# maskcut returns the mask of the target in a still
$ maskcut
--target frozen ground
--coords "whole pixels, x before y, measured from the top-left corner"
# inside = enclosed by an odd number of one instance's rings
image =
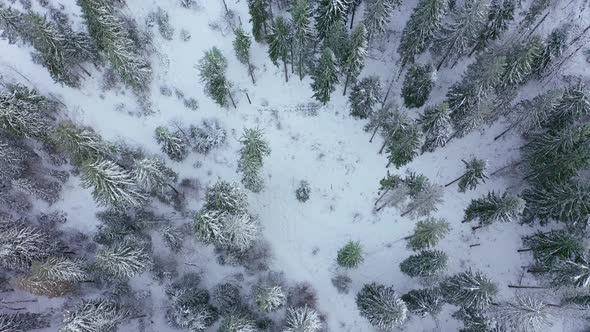
[[[387,208],[376,214],[372,212],[379,181],[386,173],[386,157],[378,154],[380,140],[368,143],[370,135],[362,130],[364,122],[350,118],[346,98],[342,96],[341,86],[332,96],[332,101],[315,114],[304,113],[296,107],[312,101],[309,77],[301,81],[294,74],[286,84],[281,68],[275,67],[268,58],[265,45],[253,43],[252,58],[256,68],[257,85],[252,85],[245,66],[236,61],[232,46],[233,34],[225,27],[221,31],[211,29],[212,23],[224,24],[222,19],[224,12],[221,0],[205,0],[200,10],[187,10],[177,5],[177,1],[128,0],[124,12],[143,24],[148,13],[159,6],[168,11],[176,33],[173,41],[165,41],[155,32],[155,43],[158,53],[152,60],[155,76],[152,88],[153,115],[140,117],[131,93],[101,92],[100,73],[95,70],[79,91],[54,84],[44,68],[31,62],[28,49],[0,41],[0,65],[5,76],[23,81],[10,67],[27,76],[41,92],[53,94],[67,105],[67,117],[94,128],[107,140],[122,140],[156,154],[160,151],[153,137],[155,127],[172,123],[197,124],[204,118],[217,117],[231,134],[227,145],[205,156],[193,153],[182,163],[167,161],[182,177],[194,177],[200,180],[204,188],[219,178],[240,181],[236,170],[238,139],[244,128],[258,127],[263,129],[272,150],[264,165],[266,188],[259,194],[250,194],[251,210],[259,216],[264,228],[264,237],[271,243],[274,255],[272,269],[284,272],[289,281],[309,281],[319,293],[319,310],[325,313],[330,331],[374,331],[367,321],[359,316],[353,298],[363,284],[374,281],[393,286],[402,294],[421,285],[399,272],[399,263],[411,254],[402,238],[411,233],[416,220],[401,217],[397,208]],[[451,187],[445,189],[444,203],[433,216],[446,218],[452,225],[452,233],[438,246],[450,255],[449,274],[471,268],[486,272],[499,286],[501,299],[512,299],[516,293],[507,284],[536,284],[535,279],[523,273],[521,266],[530,264],[529,254],[516,254],[522,234],[533,232],[532,228],[515,224],[499,224],[472,232],[470,225],[461,224],[464,209],[470,200],[492,190],[502,191],[509,186],[518,184],[496,175],[473,191],[463,194]],[[461,159],[473,156],[488,160],[492,171],[516,158],[518,154],[516,136],[494,142],[492,138],[504,128],[500,122],[483,133],[475,132],[433,153],[424,154],[402,169],[389,171],[402,174],[408,169],[426,174],[432,181],[443,184],[459,176],[462,168]],[[229,60],[228,76],[234,84],[238,108],[222,109],[204,94],[195,65],[205,50],[217,46]],[[98,223],[94,215],[97,210],[88,190],[81,189],[79,179],[74,177],[67,184],[61,200],[51,209],[67,211],[70,220],[65,226],[91,233]],[[190,239],[178,261],[180,269],[204,271],[207,285],[213,286],[241,269],[217,266],[211,250]],[[407,0],[402,9],[395,12],[392,18],[390,46],[382,53],[374,51],[363,74],[377,73],[385,81],[397,74],[395,50],[397,38],[413,5]],[[329,281],[338,270],[335,260],[336,251],[349,240],[360,240],[366,251],[366,259],[358,269],[348,272],[353,281],[350,294],[339,294]],[[403,328],[407,331],[456,331],[461,324],[450,317],[453,308],[446,306],[437,323],[430,318],[414,318]],[[451,72],[447,69],[441,71],[429,104],[441,101],[449,85],[455,81],[466,64],[462,63]],[[149,288],[153,292],[154,308],[163,306],[165,299],[160,285],[144,275],[132,280],[137,289]],[[158,93],[163,84],[199,100],[199,110],[186,109],[180,99]],[[228,4],[249,31],[246,0],[229,0]],[[308,180],[312,189],[310,201],[303,203],[296,201],[294,192],[300,180]],[[66,7],[81,29],[80,11],[73,0],[55,0]],[[556,319],[552,331],[576,331],[574,320]],[[154,331],[168,331],[161,309],[150,328]],[[179,31],[183,28],[190,32],[193,38],[186,43],[179,38]],[[192,197],[190,209],[197,210],[200,206],[200,197]],[[398,99],[400,80],[393,89],[392,97]],[[557,21],[542,25],[541,30],[549,30]],[[253,102],[250,106],[242,90],[247,91]],[[39,308],[60,302],[38,303]],[[131,325],[120,330],[136,328]]]

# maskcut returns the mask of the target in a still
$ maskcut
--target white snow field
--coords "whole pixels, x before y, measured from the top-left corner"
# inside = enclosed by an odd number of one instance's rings
[[[202,0],[200,9],[183,9],[176,0],[127,0],[122,12],[132,17],[143,27],[147,15],[159,7],[167,11],[175,31],[173,41],[164,40],[153,27],[156,51],[151,59],[154,75],[151,92],[153,114],[143,115],[130,90],[120,89],[103,91],[101,69],[91,68],[92,77],[85,80],[79,90],[54,83],[46,69],[31,60],[29,47],[0,40],[0,72],[4,78],[30,85],[61,100],[68,107],[64,117],[93,128],[106,139],[143,147],[147,153],[162,155],[154,137],[154,129],[159,125],[198,124],[205,118],[217,118],[229,132],[227,144],[205,155],[192,152],[184,162],[166,161],[181,177],[197,178],[203,187],[197,196],[189,198],[189,210],[199,210],[205,188],[220,179],[239,182],[240,176],[236,172],[240,136],[244,128],[261,128],[273,151],[264,161],[263,174],[266,189],[257,194],[249,192],[250,210],[259,217],[263,228],[263,237],[270,242],[273,254],[271,269],[283,272],[290,283],[308,281],[318,293],[318,308],[324,316],[326,331],[375,331],[368,321],[359,315],[354,297],[365,283],[375,282],[393,286],[400,295],[424,285],[400,272],[399,263],[412,254],[403,238],[411,233],[417,220],[400,216],[402,211],[390,206],[377,213],[373,211],[380,180],[387,172],[385,154],[378,154],[381,138],[369,143],[370,134],[362,130],[366,122],[349,116],[348,96],[342,96],[342,83],[327,105],[312,112],[300,109],[312,101],[309,75],[302,80],[290,72],[289,83],[285,82],[282,67],[275,67],[267,56],[267,45],[253,42],[251,59],[255,67],[256,85],[252,84],[246,67],[236,59],[232,44],[234,36],[224,19],[225,11],[222,0]],[[522,267],[532,264],[530,253],[516,253],[522,244],[520,237],[540,229],[513,223],[499,223],[473,231],[470,224],[462,224],[463,212],[470,200],[492,191],[502,192],[506,189],[518,194],[523,184],[520,176],[503,173],[492,177],[472,191],[459,193],[456,186],[445,187],[444,202],[432,216],[445,218],[452,226],[451,232],[437,247],[449,255],[448,275],[470,269],[484,271],[499,287],[498,301],[513,300],[518,293],[539,296],[551,303],[559,303],[559,298],[550,290],[510,289],[508,285],[538,285],[538,281]],[[474,156],[488,161],[490,170],[495,170],[518,158],[520,140],[514,133],[493,141],[506,125],[500,121],[491,127],[470,134],[430,153],[422,154],[402,169],[388,168],[392,174],[404,174],[408,170],[425,174],[434,182],[443,185],[462,174],[462,160]],[[228,78],[234,84],[233,93],[238,108],[221,108],[205,95],[195,66],[205,51],[217,46],[228,60]],[[372,48],[361,77],[371,74],[379,75],[384,83],[397,76],[397,40],[416,1],[406,0],[392,16],[385,42],[379,48]],[[65,211],[69,218],[63,229],[77,229],[92,235],[99,223],[94,214],[102,209],[96,207],[89,190],[81,189],[79,177],[70,177],[59,201],[48,209]],[[205,285],[211,287],[245,270],[240,267],[221,266],[217,263],[212,248],[204,246],[190,234],[177,261],[179,271],[202,271]],[[147,331],[175,331],[165,323],[165,306],[169,305],[162,286],[146,273],[131,280],[134,289],[151,291],[153,316],[143,328]],[[400,329],[406,331],[457,331],[462,325],[450,316],[457,308],[447,304],[438,319],[413,317]],[[365,261],[356,269],[344,271],[336,265],[336,252],[349,240],[360,241],[366,252]],[[433,105],[443,100],[448,87],[457,80],[471,59],[463,59],[454,69],[444,68],[437,74],[437,81],[427,105]],[[588,16],[567,8],[554,13],[538,29],[544,34],[572,16],[589,22]],[[555,314],[550,331],[579,331],[582,325],[575,314]],[[251,31],[246,0],[225,0],[247,31]],[[199,109],[190,111],[177,96],[162,96],[159,88],[164,85],[182,91],[186,97],[198,99]],[[50,0],[65,7],[77,29],[85,29],[76,0]],[[330,280],[339,272],[345,272],[352,280],[350,293],[340,295]],[[308,181],[312,189],[310,199],[303,204],[295,199],[295,191],[301,179]],[[30,305],[32,311],[59,307],[65,300],[47,299]],[[572,60],[566,71],[578,74],[587,71],[588,64],[581,58]],[[538,83],[526,85],[519,98],[535,95],[547,86]],[[394,83],[390,98],[399,102],[402,77]],[[134,320],[119,327],[119,331],[140,331]],[[188,42],[180,38],[180,29],[188,30],[192,37]],[[153,251],[175,259],[155,240],[161,248]],[[17,292],[6,299],[27,297],[26,293]],[[406,110],[411,117],[416,117],[420,110]],[[33,9],[43,12],[42,8],[33,0]],[[57,331],[58,323],[46,331]],[[36,209],[49,208],[39,203]]]

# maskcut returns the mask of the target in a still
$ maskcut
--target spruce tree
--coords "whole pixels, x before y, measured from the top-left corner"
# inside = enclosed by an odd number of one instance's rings
[[[336,66],[336,60],[333,52],[328,48],[323,48],[318,64],[312,76],[312,82],[311,86],[314,93],[313,97],[317,100],[325,105],[330,99],[330,94],[335,91],[336,87],[335,86],[338,82],[338,70]]]
[[[349,3],[349,0],[319,0],[317,11],[318,14],[316,18],[316,29],[320,40],[325,38],[332,29],[338,24],[345,21]]]
[[[426,288],[420,289],[412,290],[402,296],[401,298],[407,306],[410,313],[423,317],[429,315],[436,317],[441,312],[444,300],[439,289],[435,288]]]
[[[401,68],[414,62],[416,56],[425,51],[429,46],[433,38],[436,31],[438,31],[443,17],[447,9],[447,0],[420,0],[411,15],[402,33],[401,40],[398,49],[398,53],[400,54]]]
[[[0,331],[26,331],[38,329],[45,329],[50,327],[51,323],[51,318],[49,314],[40,313],[20,312],[22,313],[8,314],[6,313],[0,314]]]
[[[387,168],[392,164],[397,168],[405,165],[412,161],[418,154],[418,149],[421,145],[421,132],[416,124],[411,124],[400,130],[396,130],[394,134],[390,136],[386,151],[388,154],[388,161]]]
[[[245,213],[247,209],[247,193],[235,183],[231,183],[224,181],[219,181],[212,186],[208,188],[205,194],[205,209],[212,211],[218,211],[233,214]]]
[[[486,197],[472,200],[468,207],[466,208],[464,218],[462,222],[470,222],[474,220],[479,220],[479,226],[473,228],[474,229],[491,224],[495,222],[509,222],[513,221],[521,216],[524,209],[525,204],[524,200],[516,196],[511,195],[507,192],[501,195],[501,196],[493,192],[489,192]]]
[[[206,54],[201,59],[198,66],[200,73],[200,79],[205,85],[205,93],[209,95],[215,102],[221,106],[226,106],[229,98],[235,108],[236,107],[230,92],[231,84],[225,76],[227,67],[227,61],[220,51],[217,47],[214,47],[204,53]]]
[[[480,272],[473,272],[471,269],[466,271],[456,274],[448,278],[441,283],[441,289],[445,298],[449,303],[471,309],[484,309],[492,303],[498,291],[497,285],[490,280],[487,276]]]
[[[147,198],[140,192],[133,181],[131,174],[110,160],[102,159],[85,162],[82,166],[82,186],[85,188],[93,187],[92,195],[94,199],[100,206],[104,206],[120,208],[131,207],[139,207],[145,204]]]
[[[547,38],[545,43],[545,47],[542,53],[540,62],[536,69],[536,75],[543,76],[551,72],[552,66],[555,64],[556,60],[560,58],[567,48],[568,46],[569,25],[566,24],[557,28],[553,30]]]
[[[188,148],[186,140],[180,132],[172,132],[167,128],[162,126],[158,126],[155,131],[155,136],[157,143],[161,145],[161,151],[165,153],[172,160],[177,161],[181,161],[185,159],[188,154]]]
[[[62,123],[55,128],[51,134],[51,141],[61,150],[67,153],[72,160],[76,163],[79,164],[85,161],[109,157],[112,153],[111,149],[98,133],[87,127],[79,128],[70,123]]]
[[[514,18],[515,4],[515,0],[492,0],[487,14],[487,21],[478,38],[477,43],[469,55],[471,56],[474,52],[483,49],[492,41],[499,39],[508,28],[510,23]]]
[[[452,314],[452,317],[463,322],[465,328],[458,331],[460,332],[503,332],[502,327],[498,324],[497,320],[486,311],[482,309],[461,307],[458,311]]]
[[[2,37],[7,38],[9,43],[12,44],[16,43],[24,28],[26,23],[24,17],[24,15],[15,10],[10,7],[6,8],[2,5],[0,5],[0,28],[2,31]]]
[[[48,104],[46,99],[35,91],[19,85],[17,85],[0,92],[0,130],[15,136],[35,138],[44,138],[51,126],[48,111]]]
[[[120,279],[126,279],[145,271],[150,263],[150,258],[147,252],[140,245],[129,242],[119,242],[121,243],[116,243],[99,251],[96,256],[96,266],[99,270],[112,277]]]
[[[272,286],[268,287],[260,286],[255,288],[255,302],[258,308],[263,312],[267,313],[274,312],[278,310],[286,304],[287,300],[287,296],[283,290],[281,286]]]
[[[548,232],[538,232],[530,236],[524,238],[523,242],[526,249],[519,250],[519,252],[528,251],[532,251],[534,258],[543,269],[551,268],[556,262],[575,258],[582,255],[585,249],[582,240],[577,236],[563,230],[555,230]]]
[[[33,276],[39,279],[62,282],[80,282],[86,280],[88,276],[82,261],[74,259],[69,259],[62,257],[50,257],[42,261],[34,262],[31,267],[31,271]]]
[[[245,315],[241,314],[230,314],[223,319],[221,324],[218,330],[220,332],[254,332],[258,331],[255,322],[250,319]]]
[[[306,306],[295,308],[291,307],[287,309],[286,321],[285,322],[286,328],[283,332],[319,332],[322,327],[322,323],[319,315],[317,311],[305,305]]]
[[[263,165],[263,158],[269,155],[271,151],[266,140],[264,138],[261,130],[257,129],[246,129],[243,134],[240,140],[242,147],[240,150],[240,158],[238,162],[238,172],[242,173],[242,183],[244,187],[256,193],[261,191],[264,185],[263,180],[260,176],[259,173]]]
[[[417,120],[417,124],[421,126],[424,137],[424,143],[421,148],[422,152],[433,152],[438,147],[444,146],[450,137],[451,126],[451,122],[448,104],[446,102],[438,105],[427,107]]]
[[[570,85],[566,87],[557,104],[553,107],[546,124],[544,125],[549,129],[561,129],[573,124],[580,119],[590,114],[590,92],[584,83],[580,80],[579,82]]]
[[[136,91],[142,91],[148,87],[151,76],[151,70],[149,65],[139,54],[127,28],[121,18],[116,15],[114,5],[112,1],[102,0],[78,0],[78,3],[87,22],[90,34],[94,39],[99,50],[103,51],[106,57],[110,62],[114,69],[125,83]]]
[[[279,61],[283,62],[285,81],[288,82],[288,75],[287,64],[290,53],[292,49],[292,44],[291,27],[287,20],[281,16],[280,16],[275,19],[270,32],[267,38],[268,40],[269,48],[268,52],[271,60],[276,66],[279,66]]]
[[[441,186],[428,183],[429,184],[425,184],[423,189],[415,194],[405,208],[405,211],[400,215],[403,217],[409,214],[420,217],[427,216],[434,211],[438,210],[438,206],[443,200],[443,191]]]
[[[449,233],[450,229],[449,223],[443,219],[427,218],[427,219],[418,221],[415,227],[414,232],[411,236],[405,238],[408,242],[407,247],[412,250],[416,251],[431,248],[433,247]]]
[[[339,266],[346,268],[357,268],[364,260],[364,256],[363,249],[359,241],[349,241],[346,245],[339,250],[337,256],[337,262]]]
[[[542,301],[528,296],[517,296],[517,300],[515,303],[509,302],[501,304],[496,313],[499,320],[504,326],[510,327],[516,331],[526,331],[537,332],[546,331],[551,325],[551,316],[548,305]]]
[[[376,76],[369,76],[362,79],[353,86],[349,97],[349,101],[351,108],[350,114],[354,117],[364,119],[372,116],[375,108],[381,99],[381,84],[379,78]]]
[[[584,294],[577,294],[579,295],[568,296],[562,299],[561,304],[564,305],[572,305],[576,308],[584,309],[585,310],[590,308],[590,295]]]
[[[235,30],[235,38],[233,44],[234,50],[238,59],[242,64],[246,64],[248,67],[248,72],[252,80],[252,84],[256,84],[253,71],[253,67],[250,60],[250,55],[251,39],[250,35],[246,33],[243,29],[239,28]]]
[[[129,316],[129,312],[114,302],[110,300],[98,298],[99,299],[86,300],[70,310],[65,311],[63,320],[63,324],[59,331],[64,332],[97,331],[107,331],[116,329],[118,324],[124,320]]]
[[[16,282],[16,287],[19,289],[37,296],[45,296],[50,298],[55,297],[61,297],[69,295],[77,294],[79,290],[75,283],[66,281],[58,281],[45,279],[34,276],[19,277]]]
[[[394,103],[388,102],[383,105],[372,112],[369,116],[369,122],[365,125],[364,130],[367,131],[373,131],[369,142],[372,142],[377,132],[382,131],[389,126],[390,119],[394,119],[396,118],[395,114],[399,113],[397,107]]]
[[[144,158],[140,160],[135,160],[134,168],[132,174],[133,181],[144,191],[157,194],[162,193],[167,186],[171,186],[169,182],[173,182],[176,177],[176,173],[167,167],[161,159],[155,158]]]
[[[441,30],[435,36],[431,50],[439,60],[436,68],[437,72],[444,64],[459,58],[471,47],[476,44],[480,33],[484,27],[486,22],[486,17],[488,9],[486,0],[467,0],[463,7],[452,12],[453,21],[443,26]]]
[[[6,269],[11,270],[23,271],[28,269],[33,262],[40,260],[57,253],[57,242],[48,234],[37,227],[29,226],[20,222],[2,222],[0,225],[0,246],[3,250],[0,253],[0,266]]]
[[[525,43],[513,45],[508,51],[506,57],[506,67],[501,82],[504,89],[515,86],[521,85],[528,81],[542,64],[545,46],[542,40],[539,36],[534,36]]]
[[[352,32],[347,54],[344,60],[342,72],[345,77],[345,83],[343,93],[343,95],[346,95],[346,91],[349,83],[352,82],[352,83],[356,82],[357,78],[364,66],[367,53],[367,33],[365,27],[361,24]]]
[[[404,323],[407,319],[407,315],[408,309],[404,301],[397,296],[393,288],[374,283],[370,284],[365,284],[356,296],[356,304],[361,316],[367,319],[374,327],[388,331],[392,331]]]
[[[417,108],[422,107],[428,98],[433,86],[432,77],[432,67],[429,65],[414,65],[408,69],[404,79],[401,94],[404,100],[404,105],[408,108]]]
[[[346,24],[342,21],[338,21],[333,28],[328,31],[326,36],[323,39],[321,45],[322,49],[324,48],[328,48],[333,51],[337,66],[342,70],[345,66],[345,62],[350,50],[350,36],[346,27]],[[313,57],[316,58],[315,54]]]
[[[400,263],[400,270],[404,273],[411,277],[429,277],[439,275],[447,270],[448,256],[443,252],[439,250],[424,250],[418,254],[409,256],[409,257]]]
[[[567,225],[573,227],[578,226],[585,227],[590,216],[590,185],[570,181],[563,183],[554,183],[545,187],[537,186],[525,190],[522,196],[526,203],[523,221],[529,223],[535,220],[539,220],[541,224],[545,224],[552,220],[565,223]]]
[[[567,260],[559,261],[551,270],[553,279],[552,282],[555,287],[583,287],[585,288],[590,287],[590,259],[586,256],[582,255]]]
[[[308,0],[295,0],[291,11],[293,32],[293,51],[295,54],[291,56],[296,57],[297,70],[300,78],[302,80],[308,68],[309,57],[308,54],[308,50],[311,46],[314,38],[314,29],[312,23],[312,11]]]
[[[447,187],[457,182],[458,182],[459,192],[464,192],[467,190],[474,190],[480,182],[480,181],[484,183],[488,177],[486,173],[487,165],[487,161],[481,160],[476,158],[472,158],[472,159],[468,161],[462,160],[465,166],[465,172],[459,177],[444,186]]]
[[[367,31],[367,39],[370,40],[377,38],[385,33],[385,28],[390,21],[390,17],[393,10],[401,4],[401,0],[369,0],[366,5],[364,14],[363,23],[366,27]]]
[[[250,21],[252,22],[252,34],[257,42],[262,42],[268,30],[267,26],[267,22],[270,18],[270,4],[268,0],[249,0],[248,3],[249,8],[249,12],[251,17]]]

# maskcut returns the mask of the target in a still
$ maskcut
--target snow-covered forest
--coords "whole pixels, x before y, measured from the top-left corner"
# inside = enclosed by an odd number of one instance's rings
[[[590,332],[590,1],[579,0],[0,0],[0,332],[43,331],[78,332],[140,331],[301,332],[351,331]]]

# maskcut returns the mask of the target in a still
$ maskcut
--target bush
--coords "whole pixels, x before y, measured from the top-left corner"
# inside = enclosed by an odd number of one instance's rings
[[[299,187],[297,188],[295,192],[297,200],[301,202],[306,202],[309,198],[311,189],[308,182],[304,180],[303,179],[300,183]]]
[[[338,251],[337,258],[338,265],[345,268],[355,268],[359,266],[364,260],[362,247],[359,241],[349,241],[345,246]]]

